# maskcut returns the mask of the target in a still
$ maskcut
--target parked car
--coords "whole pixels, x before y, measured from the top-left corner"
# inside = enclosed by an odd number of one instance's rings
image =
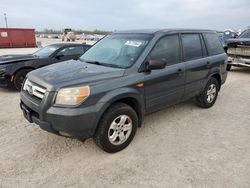
[[[55,34],[52,34],[47,36],[49,37],[47,38],[52,39],[59,39],[59,35]]]
[[[141,127],[144,116],[169,106],[192,98],[196,99],[198,105],[204,108],[213,107],[222,84],[226,81],[227,73],[226,69],[227,63],[227,56],[223,49],[216,32],[208,30],[140,30],[136,31],[117,32],[107,36],[98,42],[77,60],[66,61],[59,64],[42,68],[29,73],[21,92],[21,108],[26,119],[39,125],[42,129],[59,135],[81,139],[93,137],[96,144],[105,151],[111,153],[120,151],[129,145],[136,133],[137,128]]]
[[[227,49],[228,57],[228,63],[227,70],[230,71],[232,66],[241,67],[245,67],[250,68],[250,29],[248,29],[243,32],[235,39],[229,39],[227,43],[228,43],[228,51]]]
[[[225,30],[223,33],[222,37],[221,35],[221,40],[223,47],[225,51],[226,52],[227,52],[228,46],[228,41],[229,39],[233,39],[237,37],[238,36],[237,32],[236,32],[232,30]]]
[[[0,86],[7,86],[13,87],[19,90],[21,89],[23,82],[27,73],[35,69],[55,63],[80,57],[90,46],[85,44],[66,44],[60,43],[62,44],[56,44],[50,45],[39,50],[33,54],[23,55],[8,55],[0,56]]]

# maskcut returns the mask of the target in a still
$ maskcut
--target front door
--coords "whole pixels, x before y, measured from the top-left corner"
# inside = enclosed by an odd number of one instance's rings
[[[181,62],[180,53],[180,48],[179,37],[176,33],[176,35],[168,35],[161,38],[157,43],[149,55],[148,59],[157,60],[162,60],[166,61],[167,65],[164,69],[157,70],[153,70],[145,74],[144,80],[145,88],[146,113],[150,113],[161,109],[167,106],[180,102],[184,93],[185,75],[185,64]]]
[[[84,52],[84,48],[81,46],[73,46],[71,47],[67,47],[58,52],[56,56],[59,57],[59,61],[64,61],[80,57]]]

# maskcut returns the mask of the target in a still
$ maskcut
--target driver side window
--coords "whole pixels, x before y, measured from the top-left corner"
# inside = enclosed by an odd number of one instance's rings
[[[79,46],[75,47],[69,47],[65,48],[60,51],[59,51],[57,55],[67,56],[74,55],[80,55],[84,53],[84,51],[83,47]]]
[[[180,49],[179,38],[177,34],[176,35],[172,35],[166,36],[162,38],[158,41],[153,49],[150,54],[150,59],[153,60],[161,60],[166,62],[167,64],[167,66],[181,62],[180,61]]]

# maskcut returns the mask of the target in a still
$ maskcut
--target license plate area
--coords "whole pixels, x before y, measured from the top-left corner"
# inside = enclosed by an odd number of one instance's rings
[[[21,103],[21,108],[23,112],[24,117],[31,123],[33,123],[31,112],[27,107],[22,104]]]

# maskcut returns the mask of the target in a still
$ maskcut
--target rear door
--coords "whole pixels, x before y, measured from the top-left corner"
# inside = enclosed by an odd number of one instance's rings
[[[203,87],[204,83],[207,79],[211,65],[209,60],[207,56],[207,53],[202,35],[198,33],[182,33],[181,36],[182,48],[183,60],[186,66],[186,77],[185,90],[185,94],[183,100],[185,100],[199,94]]]
[[[145,74],[144,82],[145,84],[145,94],[146,108],[146,112],[149,113],[159,110],[165,107],[179,102],[184,94],[185,70],[185,65],[181,61],[181,56],[179,36],[177,33],[173,35],[168,35],[163,37],[158,41],[149,55],[148,60],[152,59],[153,60],[162,60],[166,61],[167,65],[164,69],[157,70],[153,70]]]
[[[215,33],[203,33],[203,36],[205,40],[207,49],[209,55],[208,60],[210,63],[211,71],[210,75],[213,71],[213,73],[217,73],[224,74],[226,73],[226,68],[227,64],[226,62],[227,56],[221,44],[220,44],[218,35]]]

